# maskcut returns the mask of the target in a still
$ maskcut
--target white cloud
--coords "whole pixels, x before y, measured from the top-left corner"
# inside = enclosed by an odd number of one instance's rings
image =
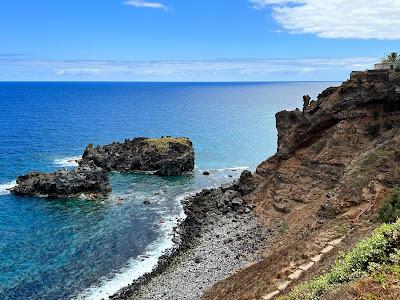
[[[100,60],[92,61],[72,60],[68,61],[9,59],[0,59],[0,80],[100,80],[133,81],[271,81],[294,80],[338,80],[346,78],[352,70],[363,70],[374,65],[380,58],[362,57],[349,57],[347,58],[325,58],[291,59],[240,60],[234,60],[178,61],[122,61]]]
[[[253,6],[253,7],[258,9],[266,7],[271,5],[275,5],[280,4],[278,5],[287,4],[292,4],[305,3],[308,1],[306,0],[295,0],[289,1],[291,0],[247,0],[254,5]]]
[[[162,9],[167,11],[168,9],[168,7],[163,4],[159,2],[153,2],[142,0],[129,0],[124,2],[125,5],[137,7],[142,8],[149,8]]]
[[[286,30],[292,33],[305,33],[314,34],[319,37],[326,38],[367,39],[395,40],[400,39],[400,31],[396,29],[400,28],[400,1],[386,0],[376,0],[374,1],[366,0],[295,0],[291,1],[285,0],[248,0],[255,8],[272,7],[273,15],[274,19]]]
[[[56,69],[55,72],[58,75],[66,76],[85,75],[97,75],[101,73],[101,70],[97,68],[67,68],[63,69]]]

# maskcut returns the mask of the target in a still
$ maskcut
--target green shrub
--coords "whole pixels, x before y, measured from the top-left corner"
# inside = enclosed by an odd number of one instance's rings
[[[376,138],[379,134],[380,128],[380,124],[372,124],[370,123],[365,126],[365,129],[367,133],[371,138],[372,139]]]
[[[391,223],[395,222],[399,217],[400,219],[400,187],[398,186],[394,188],[385,204],[384,204],[379,213],[379,216],[382,221],[387,223]]]
[[[277,298],[280,300],[319,300],[322,293],[342,283],[347,282],[360,277],[365,274],[367,274],[376,269],[376,265],[387,264],[392,265],[396,265],[398,261],[397,249],[400,245],[400,218],[395,224],[384,224],[374,231],[371,237],[361,241],[349,252],[343,255],[335,263],[332,268],[328,273],[324,274],[309,282],[304,283],[298,286],[290,294]]]

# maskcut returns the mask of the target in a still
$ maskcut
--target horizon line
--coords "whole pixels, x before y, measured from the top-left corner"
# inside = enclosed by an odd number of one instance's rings
[[[294,82],[292,83],[301,82],[343,82],[343,80],[283,80],[261,81],[142,81],[110,80],[0,80],[0,83],[289,83]]]

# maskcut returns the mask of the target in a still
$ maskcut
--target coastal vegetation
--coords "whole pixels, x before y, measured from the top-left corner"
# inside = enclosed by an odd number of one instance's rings
[[[335,263],[330,271],[322,275],[311,281],[299,285],[290,294],[277,298],[280,300],[313,300],[324,299],[320,297],[326,292],[339,287],[340,284],[346,283],[365,276],[371,276],[377,280],[384,284],[387,276],[394,276],[400,281],[400,269],[399,265],[400,259],[400,218],[394,224],[383,224],[377,229],[373,233],[370,237],[361,241],[350,251],[342,255]]]
[[[400,59],[400,55],[396,52],[391,52],[391,53],[387,55],[384,59],[385,62],[395,63],[399,61]]]
[[[185,138],[164,137],[161,138],[153,139],[148,139],[144,141],[150,145],[154,145],[158,151],[164,151],[169,148],[169,145],[173,143],[191,147],[191,143],[189,139]]]
[[[388,163],[393,160],[394,156],[394,152],[383,148],[379,148],[367,154],[356,166],[353,170],[351,175],[351,179],[349,183],[354,192],[360,192],[363,188],[367,186],[369,182],[374,179],[379,172],[379,167]]]
[[[392,223],[396,221],[396,220],[400,218],[400,187],[396,186],[392,191],[387,200],[381,209],[379,213],[379,216],[382,221],[388,223]]]
[[[400,189],[395,186],[400,183],[400,155],[397,150],[400,146],[399,100],[400,72],[393,72],[385,65],[372,71],[353,72],[350,78],[339,87],[327,89],[319,95],[314,106],[301,110],[278,112],[276,116],[278,135],[278,150],[276,154],[259,165],[254,176],[263,188],[255,191],[249,198],[253,202],[268,225],[275,229],[275,234],[264,260],[217,284],[204,295],[203,300],[230,299],[248,300],[259,299],[302,300],[351,300],[400,299],[399,272],[400,221],[398,221]],[[379,218],[387,223],[380,225]]]

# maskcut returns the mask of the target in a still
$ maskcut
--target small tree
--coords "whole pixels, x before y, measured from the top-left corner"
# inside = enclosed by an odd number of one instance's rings
[[[400,61],[400,56],[397,52],[393,52],[389,54],[385,57],[384,61],[391,63],[396,63]]]

